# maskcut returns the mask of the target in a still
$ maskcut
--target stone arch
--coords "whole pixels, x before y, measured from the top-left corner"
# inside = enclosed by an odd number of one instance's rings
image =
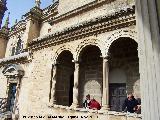
[[[89,45],[93,45],[98,47],[100,49],[102,57],[103,56],[105,56],[105,45],[106,43],[97,39],[94,38],[90,39],[86,39],[80,43],[76,49],[76,53],[74,57],[77,62],[79,60],[79,56],[81,52],[83,49],[84,48]]]
[[[107,38],[106,43],[107,44],[106,47],[106,53],[105,53],[107,56],[108,52],[108,51],[111,45],[114,41],[118,40],[118,38],[125,37],[133,39],[134,41],[138,43],[137,32],[135,30],[127,29],[122,29],[124,30],[120,30],[113,33]]]
[[[74,50],[72,46],[68,45],[64,45],[60,47],[56,50],[56,51],[54,55],[53,60],[54,64],[56,64],[57,59],[60,54],[64,51],[67,50],[65,51],[70,51],[74,58]]]

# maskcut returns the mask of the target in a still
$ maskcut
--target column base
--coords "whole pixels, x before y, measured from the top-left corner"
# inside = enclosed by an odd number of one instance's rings
[[[49,102],[48,106],[50,107],[54,107],[56,104],[56,102]]]
[[[78,108],[79,105],[75,103],[71,103],[73,104],[69,107],[73,109]]]
[[[107,111],[111,110],[110,109],[109,105],[105,105],[103,106],[102,106],[101,110]]]

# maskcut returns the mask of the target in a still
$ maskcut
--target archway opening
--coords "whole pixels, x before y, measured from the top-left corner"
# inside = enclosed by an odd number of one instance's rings
[[[58,56],[57,61],[58,64],[57,69],[57,74],[56,91],[55,93],[56,97],[56,103],[59,105],[70,106],[72,104],[73,100],[73,93],[74,77],[74,63],[72,62],[73,58],[73,56],[71,52],[66,50],[67,51],[64,51]]]
[[[80,66],[79,86],[79,104],[82,108],[82,101],[84,101],[86,95],[89,94],[91,95],[91,100],[94,97],[97,101],[101,103],[102,93],[102,79],[103,75],[102,66],[102,61],[103,59],[99,56],[101,56],[101,52],[99,48],[99,47],[93,45],[89,45],[82,49],[82,50],[79,56]]]
[[[109,88],[110,92],[109,101],[111,110],[117,111],[121,111],[124,100],[127,96],[128,93],[133,93],[136,98],[140,98],[140,84],[139,65],[138,53],[137,49],[138,45],[133,39],[125,37],[122,37],[113,42],[109,49],[109,57],[110,55],[109,63],[109,67],[110,71],[109,76]]]

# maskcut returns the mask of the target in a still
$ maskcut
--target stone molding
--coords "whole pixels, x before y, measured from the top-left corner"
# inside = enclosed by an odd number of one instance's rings
[[[43,48],[48,47],[67,42],[72,41],[99,34],[115,30],[130,26],[132,26],[136,24],[135,15],[135,8],[134,6],[131,8],[126,8],[126,10],[120,10],[120,11],[113,14],[92,19],[94,20],[87,21],[75,26],[67,28],[62,31],[51,34],[42,38],[39,38],[35,39],[28,44],[30,49],[35,50],[39,50]]]
[[[47,20],[54,16],[58,14],[58,7],[57,9],[58,5],[58,1],[53,4],[44,9],[43,8],[43,12],[42,21],[44,22],[49,21]]]
[[[17,24],[16,24],[10,28],[9,37],[13,36],[13,35],[25,30],[26,28],[26,21],[24,20],[19,21]]]
[[[78,61],[79,61],[79,56],[81,52],[83,49],[84,48],[89,45],[94,45],[98,47],[99,47],[99,48],[101,52],[102,56],[105,56],[105,49],[106,43],[98,39],[95,38],[97,37],[93,38],[86,39],[80,43],[76,49],[76,54],[74,56],[75,60]]]
[[[137,38],[137,31],[136,33],[135,29],[121,29],[123,30],[119,30],[111,33],[105,41],[97,39],[96,37],[89,37],[85,39],[76,46],[71,45],[67,44],[65,45],[61,45],[52,53],[51,54],[52,57],[50,58],[53,63],[53,64],[57,64],[57,59],[60,54],[64,51],[66,51],[64,50],[70,51],[73,56],[73,61],[79,61],[79,55],[80,53],[83,49],[84,48],[89,45],[93,45],[99,47],[99,48],[101,52],[102,57],[104,57],[105,59],[105,57],[109,59],[108,56],[109,56],[108,51],[111,44],[119,38],[122,37],[132,38],[133,40],[138,41],[136,40]],[[53,52],[53,49],[52,50]]]
[[[57,59],[60,54],[64,51],[66,50],[71,52],[72,55],[74,55],[74,48],[72,46],[68,45],[63,45],[59,47],[56,51],[53,56],[55,57],[51,58],[52,60],[53,58],[54,64],[57,64]]]
[[[0,67],[5,66],[9,64],[19,64],[23,63],[21,64],[28,62],[32,61],[31,60],[30,56],[28,52],[24,53],[22,53],[18,55],[12,56],[11,56],[7,58],[0,59]]]
[[[136,42],[138,43],[137,32],[135,30],[129,29],[121,29],[123,30],[119,30],[111,34],[107,39],[106,44],[107,44],[106,47],[107,47],[106,50],[106,56],[108,53],[108,51],[112,43],[118,39],[118,38],[123,37],[127,37],[132,39]]]

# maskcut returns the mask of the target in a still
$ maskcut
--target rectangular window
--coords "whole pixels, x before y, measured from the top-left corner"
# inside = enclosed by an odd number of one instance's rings
[[[11,83],[9,86],[8,99],[8,110],[11,111],[13,110],[15,98],[16,96],[15,97],[16,92],[16,88],[17,84],[15,83]]]

